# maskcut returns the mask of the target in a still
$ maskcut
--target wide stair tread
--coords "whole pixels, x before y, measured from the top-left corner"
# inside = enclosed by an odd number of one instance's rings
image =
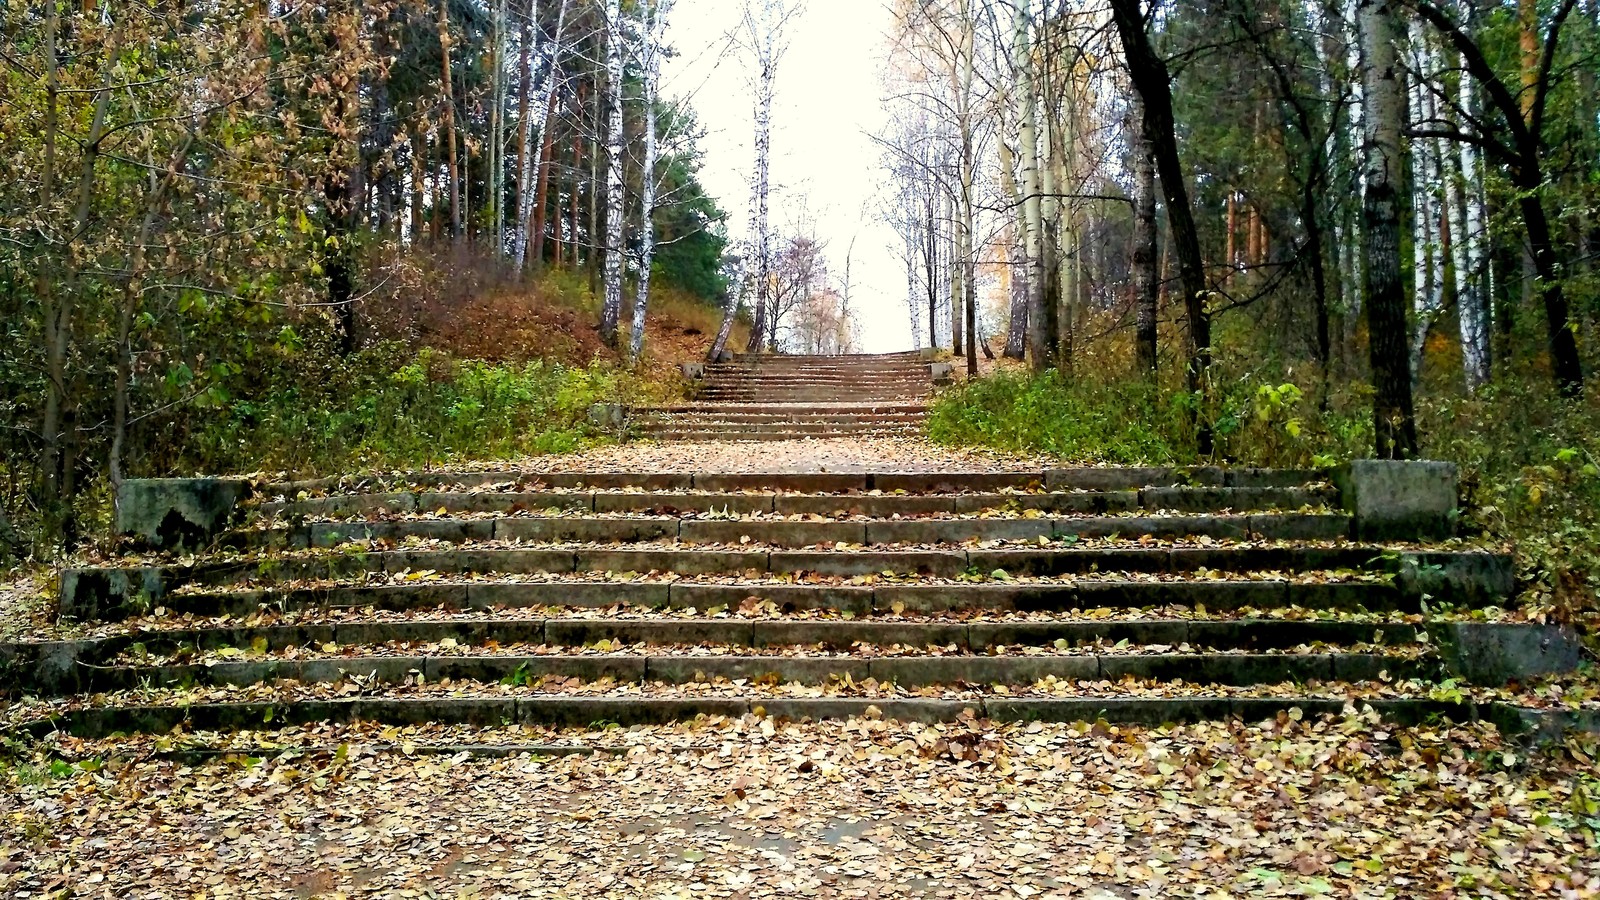
[[[753,441],[911,434],[920,431],[927,414],[923,400],[932,389],[929,369],[917,353],[822,357],[743,354],[731,361],[708,366],[692,403],[636,411],[630,430],[638,436],[667,441]]]
[[[1372,702],[1396,720],[1478,715],[1477,707],[1429,700],[1428,685],[1448,672],[1427,616],[1442,604],[1465,610],[1509,607],[1513,568],[1505,555],[1468,546],[1357,541],[1339,494],[1318,471],[1087,467],[1049,470],[798,473],[583,472],[440,472],[274,484],[212,551],[180,556],[150,555],[69,569],[62,581],[62,611],[83,620],[81,639],[0,648],[20,690],[45,697],[18,706],[38,713],[34,733],[56,727],[87,736],[122,730],[227,729],[330,720],[589,726],[756,714],[809,718],[862,714],[941,721],[969,713],[1003,720],[1100,718],[1139,723],[1340,711],[1347,701]]]

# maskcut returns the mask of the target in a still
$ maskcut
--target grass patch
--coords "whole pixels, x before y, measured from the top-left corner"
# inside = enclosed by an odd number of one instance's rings
[[[1207,412],[1215,427],[1216,449],[1210,457],[1198,454],[1191,418],[1192,396],[1179,390],[1115,373],[1104,378],[1006,370],[942,393],[931,410],[927,431],[936,443],[1051,455],[1064,461],[1121,464],[1221,464],[1288,467],[1323,467],[1371,454],[1371,428],[1367,394],[1358,388],[1317,403],[1312,386],[1259,377],[1219,378]],[[1562,619],[1587,618],[1600,611],[1600,408],[1593,400],[1567,401],[1554,396],[1545,377],[1511,372],[1471,397],[1433,392],[1418,396],[1417,409],[1424,456],[1456,462],[1461,468],[1463,533],[1512,548],[1522,569],[1522,602]]]

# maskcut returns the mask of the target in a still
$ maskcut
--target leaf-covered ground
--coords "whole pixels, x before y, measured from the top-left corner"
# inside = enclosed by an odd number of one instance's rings
[[[1512,748],[1486,727],[1389,730],[1362,716],[1301,722],[1287,716],[1277,723],[1196,725],[1163,730],[1080,725],[905,725],[872,720],[797,725],[750,717],[706,724],[588,732],[325,726],[272,733],[277,741],[320,748],[267,760],[226,758],[189,766],[160,757],[166,738],[63,744],[63,758],[30,757],[7,764],[0,802],[0,894],[9,897],[1008,897],[1600,897],[1600,777],[1585,747],[1533,755]],[[484,757],[415,752],[431,742],[576,744],[613,751],[593,755]]]

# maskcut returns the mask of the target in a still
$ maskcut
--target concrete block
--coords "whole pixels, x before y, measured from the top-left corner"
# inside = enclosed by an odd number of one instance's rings
[[[163,550],[199,549],[208,545],[241,517],[240,502],[253,494],[253,485],[245,479],[199,478],[166,478],[162,479],[129,479],[118,490],[117,532],[147,546]]]
[[[1354,537],[1364,540],[1408,540],[1445,538],[1454,534],[1457,517],[1457,466],[1449,462],[1396,460],[1353,460],[1335,469],[1332,475],[1345,510],[1352,515]]]
[[[588,417],[591,424],[602,429],[619,431],[625,428],[627,423],[627,408],[621,404],[607,403],[595,403],[589,408]]]
[[[1514,623],[1453,622],[1436,624],[1433,628],[1449,672],[1474,685],[1498,686],[1539,676],[1571,672],[1577,668],[1582,658],[1582,649],[1577,633],[1569,626]]]
[[[698,362],[689,362],[680,364],[680,370],[684,378],[691,380],[703,380],[705,376],[705,364]]]
[[[63,570],[60,577],[58,614],[61,618],[81,621],[110,620],[125,618],[160,599],[165,591],[164,573],[160,568],[142,567],[138,568],[87,568]]]
[[[1514,596],[1516,588],[1514,563],[1511,556],[1483,551],[1400,553],[1394,584],[1403,595],[1414,602],[1422,600],[1473,607],[1503,605]]]
[[[930,377],[935,385],[949,385],[953,380],[953,365],[946,362],[933,362],[928,364]]]

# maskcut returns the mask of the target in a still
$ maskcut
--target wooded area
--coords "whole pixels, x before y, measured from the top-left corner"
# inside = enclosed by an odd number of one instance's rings
[[[441,400],[452,427],[510,436],[556,413],[564,425],[611,376],[568,369],[465,370],[448,357],[507,359],[497,334],[462,334],[466,305],[525,284],[582,308],[597,295],[601,336],[624,362],[640,358],[651,282],[719,310],[724,300],[722,213],[696,180],[698,126],[690,109],[662,101],[658,86],[668,0],[623,5],[579,0],[373,0],[305,6],[254,0],[121,4],[86,1],[9,4],[4,9],[0,144],[10,172],[0,213],[0,308],[7,337],[0,358],[0,473],[0,554],[27,550],[19,528],[46,548],[77,538],[85,509],[97,509],[124,475],[257,466],[272,441],[290,447],[320,428],[329,439],[359,441],[393,426],[374,411],[388,394],[415,389],[418,407]],[[430,346],[447,354],[409,359]]]
[[[799,194],[772,180],[781,91],[803,89],[807,73],[784,68],[794,4],[754,1],[716,53],[747,70],[753,156],[748,174],[748,234],[729,239],[722,212],[698,181],[700,125],[684,101],[662,99],[672,5],[664,0],[357,0],[306,7],[251,0],[121,5],[85,0],[6,7],[0,141],[12,170],[0,216],[0,294],[7,339],[0,353],[1,534],[11,555],[72,544],[109,511],[110,488],[129,475],[250,468],[314,442],[342,465],[379,462],[402,430],[454,434],[446,451],[543,445],[547,419],[569,429],[589,403],[629,389],[655,295],[691,299],[724,326],[692,351],[720,353],[737,321],[752,323],[738,348],[843,353],[861,346],[858,309],[901,300],[852,296],[852,264],[869,252],[824,231]],[[985,354],[1025,361],[1034,381],[1004,395],[1056,397],[1028,414],[1059,433],[1097,419],[1067,409],[1091,401],[1122,416],[1097,427],[1097,443],[1044,442],[1052,452],[1313,465],[1355,454],[1479,456],[1491,427],[1519,421],[1541,449],[1504,457],[1507,470],[1545,464],[1553,451],[1590,467],[1584,377],[1600,313],[1594,249],[1600,242],[1600,4],[1593,0],[1106,3],[949,1],[895,4],[884,85],[892,125],[882,133],[882,218],[894,226],[913,344],[949,348],[973,375]],[[481,310],[484,297],[541,296],[597,335],[597,347],[563,355],[508,350],[496,324],[519,313]],[[946,428],[935,415],[936,438],[1026,445],[1015,421]],[[1164,437],[1143,445],[1129,424]]]
[[[1563,398],[1579,398],[1585,385],[1582,346],[1599,321],[1594,256],[1600,242],[1599,3],[1489,3],[1424,0],[1310,3],[1246,0],[1098,5],[951,0],[901,5],[894,65],[896,128],[883,139],[895,186],[890,216],[903,240],[911,329],[926,346],[947,346],[977,372],[975,347],[1003,335],[1004,354],[1082,381],[1116,369],[1158,371],[1161,358],[1181,360],[1200,454],[1210,453],[1211,428],[1225,415],[1216,391],[1244,372],[1296,380],[1323,412],[1353,385],[1371,385],[1371,447],[1380,456],[1414,457],[1419,450],[1413,395],[1471,396],[1488,384],[1537,371]]]

